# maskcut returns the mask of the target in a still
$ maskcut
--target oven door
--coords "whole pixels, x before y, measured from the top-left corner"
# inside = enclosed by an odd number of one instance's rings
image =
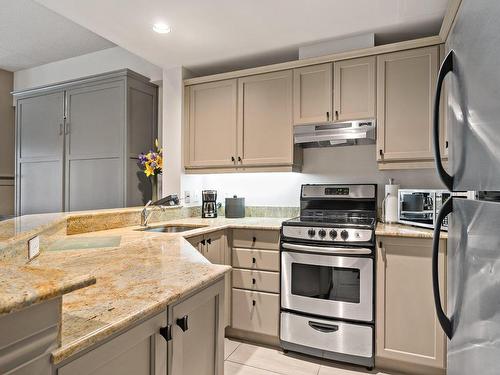
[[[281,256],[282,275],[281,280],[281,302],[282,308],[303,313],[307,313],[330,318],[335,318],[369,322],[373,322],[373,259],[366,257],[353,257],[284,251],[282,249]]]

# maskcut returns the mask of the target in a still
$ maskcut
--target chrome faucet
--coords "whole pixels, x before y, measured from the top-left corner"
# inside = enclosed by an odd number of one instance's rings
[[[154,211],[159,208],[163,211],[166,207],[162,205],[157,205],[155,201],[153,204],[152,200],[149,200],[144,207],[141,212],[141,220],[140,225],[143,227],[147,227],[150,219]],[[148,207],[152,205],[152,209],[151,209],[148,214]]]

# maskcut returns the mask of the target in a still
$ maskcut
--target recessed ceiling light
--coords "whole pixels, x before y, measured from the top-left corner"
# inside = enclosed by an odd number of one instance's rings
[[[153,24],[153,30],[158,33],[163,34],[165,34],[171,32],[171,27],[167,24],[160,22]]]

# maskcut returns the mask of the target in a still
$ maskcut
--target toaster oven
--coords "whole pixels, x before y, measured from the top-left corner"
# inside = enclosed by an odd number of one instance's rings
[[[398,193],[398,222],[404,224],[428,228],[434,228],[436,219],[440,209],[444,203],[451,195],[461,197],[474,199],[476,193],[472,192],[450,192],[446,190],[428,189],[400,189]],[[446,217],[443,222],[442,229],[447,230],[448,223]]]

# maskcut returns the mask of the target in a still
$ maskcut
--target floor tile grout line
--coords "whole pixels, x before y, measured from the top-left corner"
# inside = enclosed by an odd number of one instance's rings
[[[227,360],[225,361],[240,365],[256,369],[265,371],[273,374],[286,375],[288,375],[280,372],[278,372],[271,370],[265,369],[263,368],[250,365],[238,362],[229,360]]]
[[[241,344],[241,342],[234,341],[230,340],[233,342],[237,343],[236,347],[227,355],[227,359],[226,357],[225,360],[229,359],[229,358],[237,349]]]

